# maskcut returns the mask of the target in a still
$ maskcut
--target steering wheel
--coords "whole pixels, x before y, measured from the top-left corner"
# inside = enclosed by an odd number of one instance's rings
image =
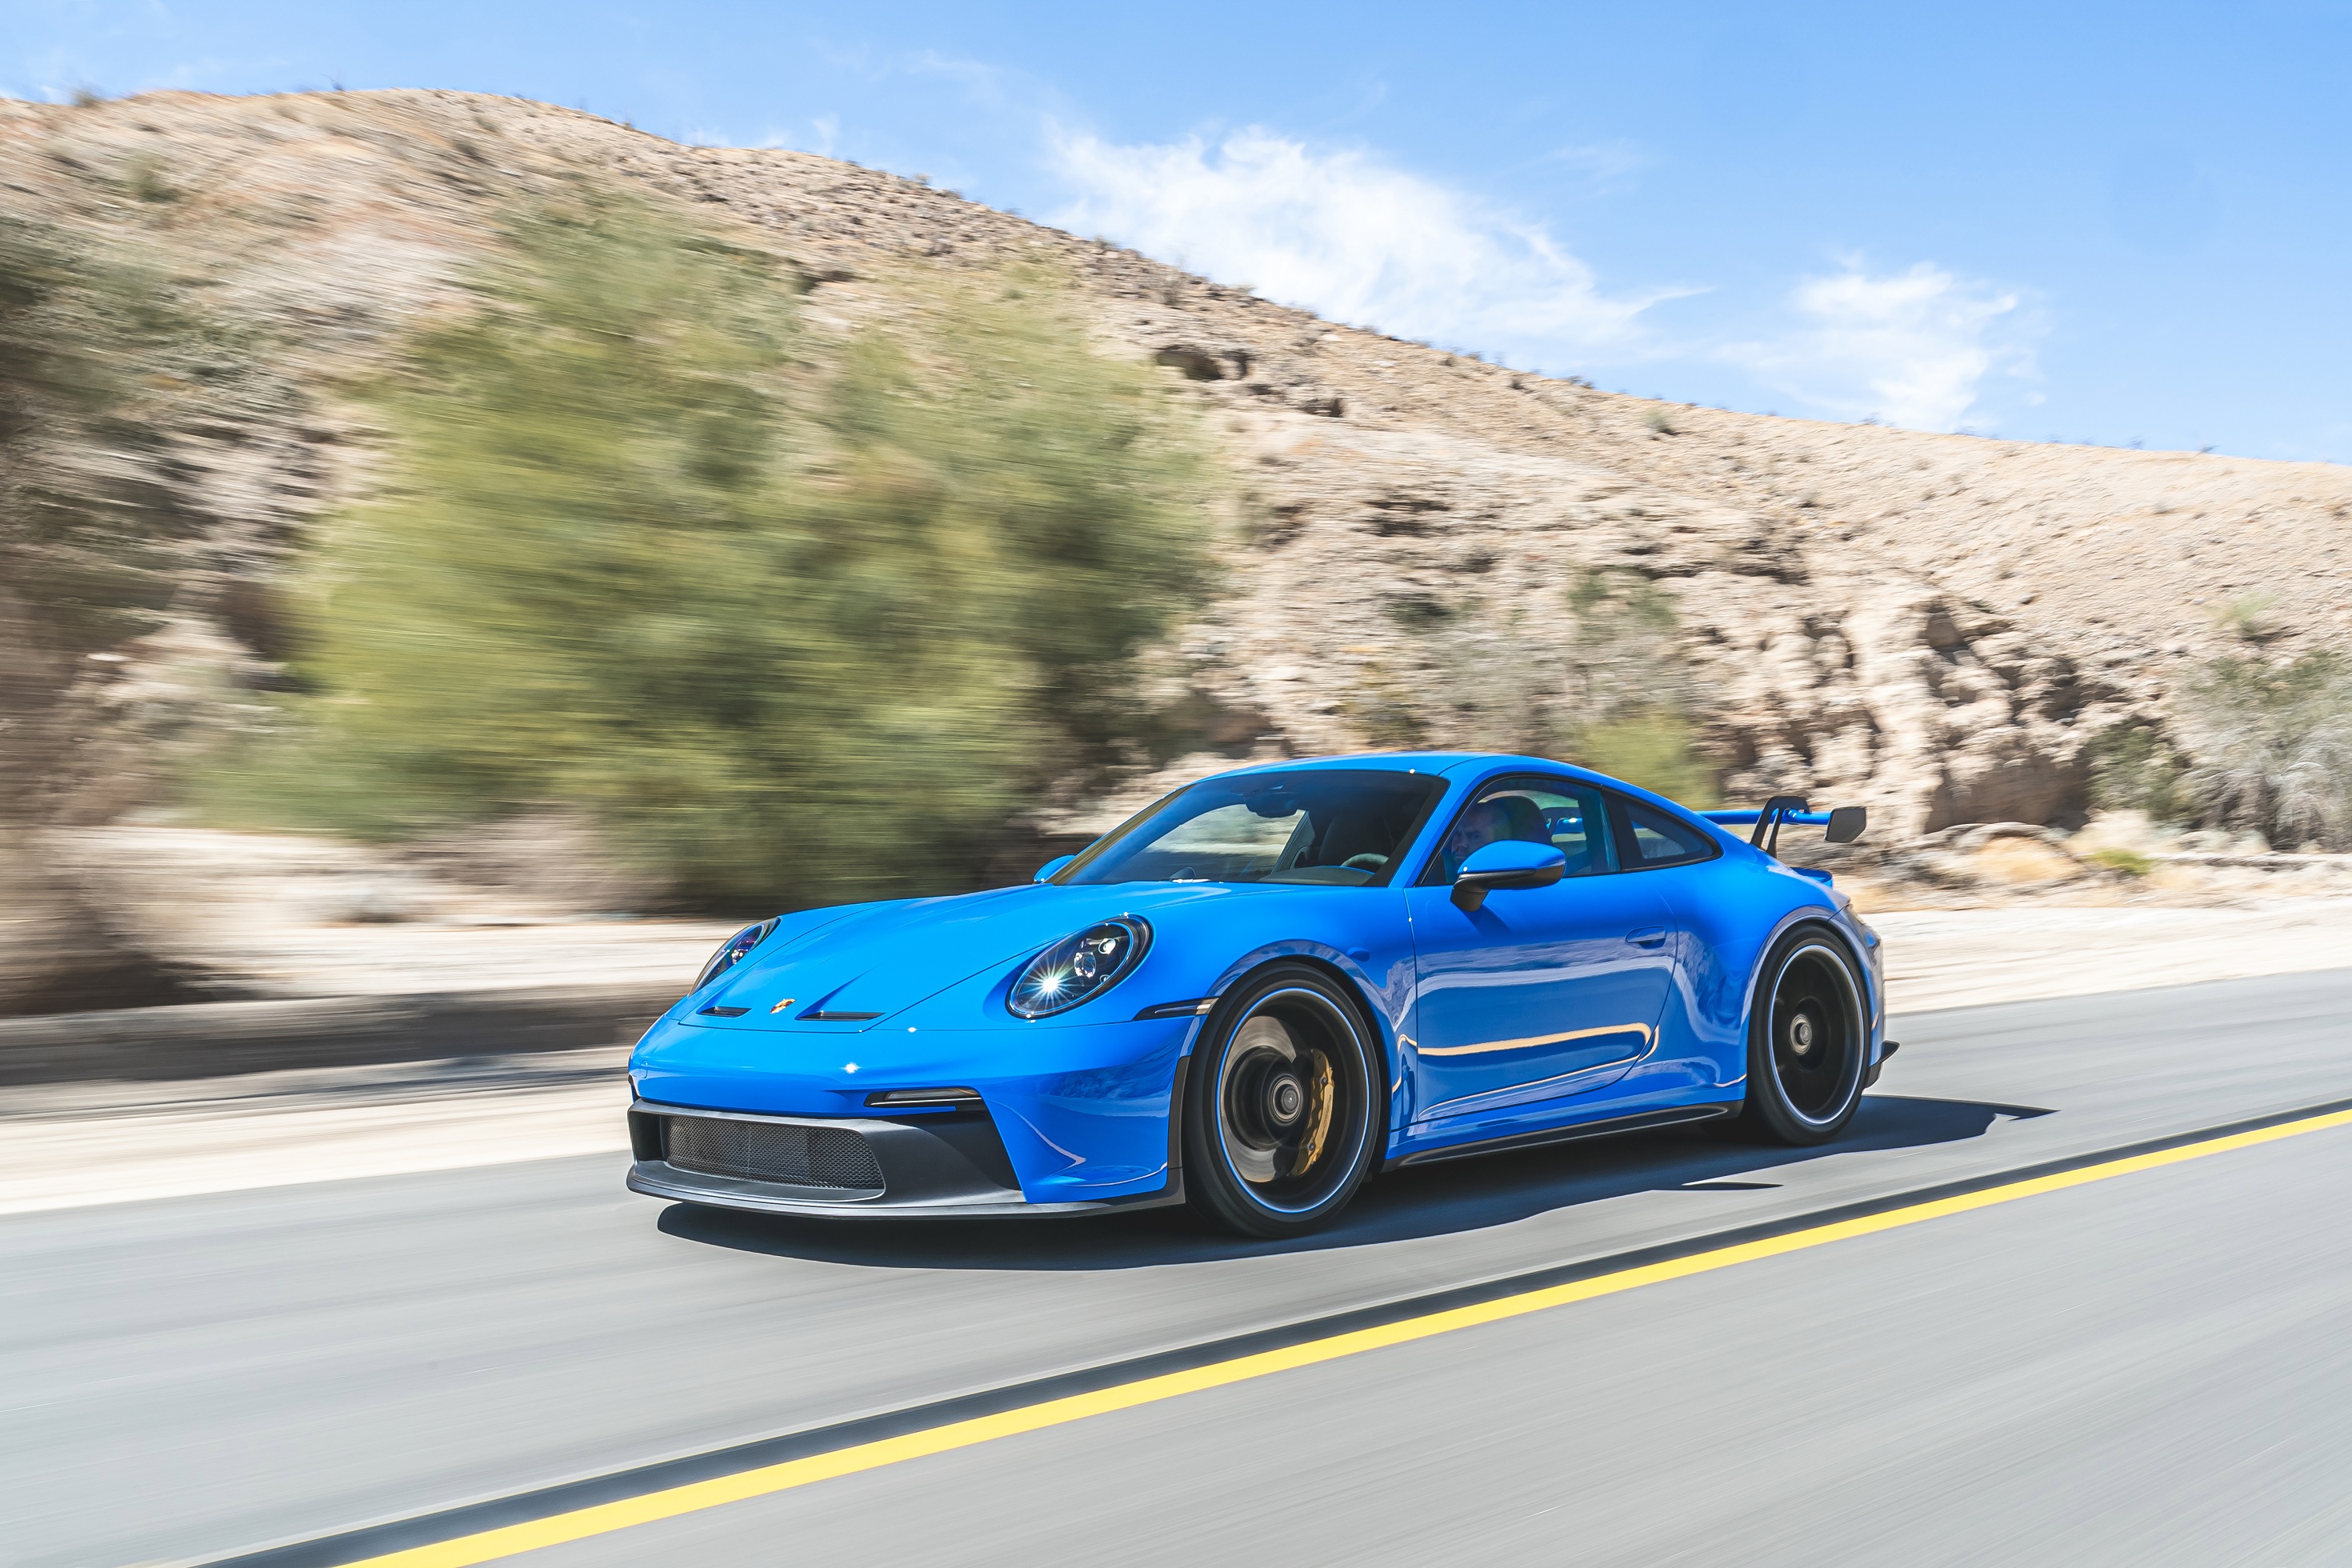
[[[1369,852],[1351,857],[1342,863],[1344,868],[1370,871],[1377,871],[1384,868],[1388,861],[1388,856]]]

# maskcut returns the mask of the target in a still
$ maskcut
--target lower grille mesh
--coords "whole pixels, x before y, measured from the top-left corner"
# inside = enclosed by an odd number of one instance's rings
[[[667,1159],[672,1166],[706,1174],[868,1194],[882,1192],[885,1183],[872,1147],[862,1135],[849,1130],[687,1117],[667,1118]]]

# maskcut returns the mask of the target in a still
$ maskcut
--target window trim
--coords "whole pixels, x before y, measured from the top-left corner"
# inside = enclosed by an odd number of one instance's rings
[[[1564,786],[1551,792],[1589,794],[1600,801],[1605,831],[1599,843],[1610,863],[1562,879],[1567,880],[1617,874],[1626,869],[1615,824],[1619,814],[1609,806],[1611,792],[1600,784],[1562,774],[1522,772],[1497,773],[1475,784],[1431,842],[1422,867],[1412,881],[1401,885],[1414,887],[1447,887],[1453,884],[1434,879],[1442,866],[1444,841],[1467,811],[1491,792],[1521,785]]]
[[[1636,804],[1658,812],[1661,808],[1647,802],[1638,802],[1614,790],[1601,791],[1608,805],[1608,814],[1621,869],[1628,873],[1657,871],[1707,863],[1722,857],[1725,849],[1714,832],[1672,809],[1661,813],[1693,828],[1706,849],[1704,853],[1666,861],[1647,862],[1641,857],[1630,811]]]

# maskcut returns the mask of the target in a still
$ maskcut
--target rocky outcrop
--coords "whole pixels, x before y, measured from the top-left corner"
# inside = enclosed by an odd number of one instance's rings
[[[2084,814],[2085,742],[2124,714],[2108,691],[2004,620],[1924,582],[1896,579],[1831,579],[1801,612],[1746,623],[1754,659],[1730,671],[1717,723],[1735,795],[1782,791],[1869,805],[1875,820],[1900,833],[1927,833],[1956,823],[2022,820],[2075,826]]]
[[[1577,730],[1578,704],[1592,700],[1575,588],[1595,573],[1652,584],[1675,610],[1665,658],[1599,672],[1604,680],[1665,683],[1654,695],[1696,710],[1733,797],[1790,792],[1869,805],[1886,828],[1913,833],[1978,820],[2079,821],[2083,809],[2086,741],[2128,710],[2121,695],[2008,618],[1899,569],[1870,569],[1766,514],[1701,503],[1563,458],[1508,456],[1452,437],[1331,427],[1296,417],[1256,421],[1247,466],[1258,495],[1227,595],[1180,649],[1192,689],[1212,693],[1219,709],[1264,715],[1264,740],[1299,752],[1403,744],[1550,749]]]

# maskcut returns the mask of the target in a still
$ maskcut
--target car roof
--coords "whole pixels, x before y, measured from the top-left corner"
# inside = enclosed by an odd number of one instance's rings
[[[1619,783],[1593,771],[1551,759],[1516,753],[1423,751],[1395,751],[1287,759],[1251,764],[1210,776],[1225,777],[1261,772],[1349,769],[1416,773],[1454,777],[1487,772],[1497,768],[1558,771],[1596,782]]]
[[[1556,773],[1607,787],[1633,799],[1668,809],[1730,843],[1739,841],[1720,826],[1707,820],[1695,809],[1653,791],[1586,767],[1525,753],[1416,751],[1398,751],[1332,755],[1267,761],[1228,770],[1196,782],[1278,771],[1373,770],[1423,773],[1446,779],[1449,789],[1455,784],[1499,773],[1525,772]]]

